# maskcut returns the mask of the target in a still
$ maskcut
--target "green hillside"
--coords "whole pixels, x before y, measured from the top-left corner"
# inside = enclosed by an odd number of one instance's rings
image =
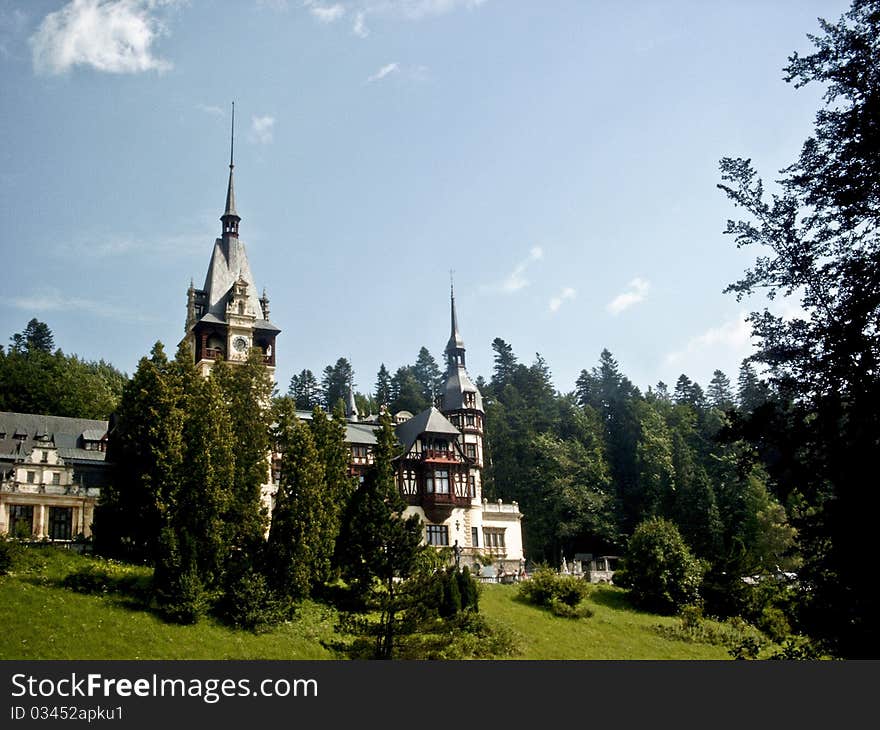
[[[143,608],[136,598],[149,582],[149,569],[85,557],[52,548],[28,548],[11,573],[0,578],[0,659],[337,659],[321,642],[332,638],[336,609],[314,602],[304,603],[296,619],[261,635],[234,630],[208,619],[190,627],[170,624]],[[590,618],[566,619],[516,600],[516,586],[486,585],[481,594],[481,612],[490,622],[511,632],[520,651],[516,659],[728,659],[727,650],[722,646],[665,638],[656,626],[677,627],[678,619],[638,612],[628,607],[622,591],[608,586],[593,586],[587,601],[593,614]],[[91,592],[77,592],[63,582],[68,575],[99,576],[81,588]]]

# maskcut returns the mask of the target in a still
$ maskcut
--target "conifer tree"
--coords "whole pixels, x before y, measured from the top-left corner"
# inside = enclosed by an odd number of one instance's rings
[[[269,481],[269,457],[270,449],[269,414],[274,385],[258,349],[252,349],[245,363],[239,365],[215,364],[210,377],[215,378],[228,410],[232,424],[232,447],[236,456],[232,495],[226,520],[232,527],[231,546],[248,551],[258,551],[264,539],[268,516],[261,505],[261,487]]]
[[[187,379],[186,397],[182,408],[186,414],[183,430],[184,457],[181,463],[178,487],[159,536],[160,547],[154,579],[160,604],[168,615],[183,622],[193,622],[216,601],[222,589],[225,568],[230,549],[230,536],[235,527],[226,521],[234,477],[235,457],[233,453],[232,423],[216,379],[196,377],[190,361],[185,365],[195,376]]]
[[[310,410],[319,405],[322,397],[320,385],[311,370],[305,369],[298,374],[292,376],[288,391],[288,395],[294,399],[297,409],[302,410]]]
[[[433,404],[435,396],[439,391],[442,375],[438,366],[435,360],[424,345],[419,351],[416,362],[412,369],[412,373],[421,387],[421,393],[424,400],[429,404]]]
[[[325,531],[328,518],[325,497],[325,473],[310,428],[296,417],[288,408],[278,414],[276,440],[282,455],[280,476],[267,546],[268,578],[280,594],[295,600],[309,595],[314,585],[327,574],[329,558]]]
[[[422,526],[418,516],[403,517],[405,503],[396,484],[393,461],[397,443],[390,415],[386,412],[381,415],[373,463],[353,496],[344,520],[339,543],[339,555],[344,575],[355,589],[379,614],[379,621],[373,628],[375,639],[375,655],[380,658],[392,658],[400,626],[401,614],[407,610],[407,580],[415,574],[421,552]]]
[[[382,363],[378,372],[377,377],[374,394],[375,400],[380,407],[389,405],[392,399],[391,390],[391,376],[384,363]]]
[[[330,579],[331,565],[341,526],[342,518],[355,487],[355,480],[350,474],[350,453],[346,438],[345,412],[336,408],[331,418],[319,408],[315,408],[309,425],[324,478],[324,483],[319,495],[321,520],[314,526],[315,534],[314,539],[320,546],[316,548],[315,565],[315,575],[318,580],[324,581]]]
[[[706,393],[708,401],[711,406],[720,410],[728,410],[734,407],[734,398],[729,377],[725,373],[717,369],[713,373],[713,377],[709,385]]]
[[[103,489],[102,500],[96,512],[95,536],[98,549],[104,552],[155,563],[158,556],[158,538],[178,490],[183,458],[182,432],[185,415],[182,386],[171,377],[168,360],[161,343],[156,342],[149,358],[142,358],[131,381],[125,386],[108,447],[107,460],[112,466],[111,483]]]

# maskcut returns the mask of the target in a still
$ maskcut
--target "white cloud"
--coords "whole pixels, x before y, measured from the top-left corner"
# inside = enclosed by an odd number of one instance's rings
[[[635,277],[629,284],[627,290],[619,294],[611,301],[606,306],[607,311],[614,315],[616,315],[637,304],[644,300],[650,287],[650,283],[639,277]]]
[[[382,79],[391,74],[399,71],[400,67],[398,63],[394,62],[381,67],[376,73],[367,78],[366,83],[371,83]]]
[[[265,116],[252,116],[251,123],[250,138],[254,141],[260,144],[268,144],[272,142],[274,138],[274,132],[275,118],[266,114]]]
[[[549,303],[549,310],[554,313],[558,311],[564,301],[572,299],[576,296],[576,290],[570,287],[566,287],[556,296],[552,298]]]
[[[335,22],[343,17],[346,12],[346,8],[341,3],[337,3],[330,5],[324,5],[312,0],[307,0],[303,3],[309,10],[312,16],[316,18],[319,22],[327,24]]]
[[[366,0],[363,4],[369,11],[377,14],[382,13],[401,17],[411,20],[419,20],[425,17],[445,14],[461,9],[472,10],[484,4],[487,0]]]
[[[195,105],[197,110],[198,110],[214,116],[224,116],[224,110],[218,106],[214,105],[208,105],[200,103]]]
[[[369,17],[384,17],[408,21],[418,21],[427,17],[442,15],[462,9],[472,10],[484,4],[487,0],[340,0],[329,6],[316,0],[302,0],[302,6],[318,21],[324,23],[332,23],[346,16],[353,18],[352,33],[361,38],[365,38],[371,33],[366,23]],[[268,0],[262,0],[263,4],[278,4],[282,8],[287,4],[277,0],[273,3]]]
[[[502,282],[499,287],[495,287],[507,293],[513,293],[529,285],[530,282],[525,277],[525,273],[530,264],[543,258],[543,249],[538,246],[531,248],[527,258],[520,262],[506,278]]]
[[[12,297],[7,300],[14,308],[36,313],[54,311],[79,311],[103,318],[125,321],[155,321],[152,317],[117,305],[78,297],[70,297],[63,295],[58,289],[48,288],[26,296]]]
[[[667,364],[672,365],[684,362],[693,362],[697,356],[704,357],[708,355],[712,355],[721,360],[721,354],[734,355],[737,362],[752,354],[752,330],[745,311],[741,311],[736,318],[727,321],[715,327],[710,328],[701,334],[690,339],[682,349],[668,353],[665,359]]]
[[[355,35],[361,38],[366,38],[370,32],[366,25],[366,16],[365,12],[361,11],[356,13],[352,31]]]
[[[165,33],[165,27],[155,14],[158,6],[175,4],[176,0],[72,0],[67,5],[45,17],[34,35],[30,38],[34,68],[38,73],[57,74],[65,72],[78,65],[91,67],[99,71],[114,73],[135,73],[153,70],[162,71],[172,68],[170,62],[155,56],[153,46],[156,39]]]

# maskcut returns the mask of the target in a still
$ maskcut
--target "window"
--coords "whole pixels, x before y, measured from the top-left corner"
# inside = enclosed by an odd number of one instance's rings
[[[27,474],[27,484],[31,484],[35,483],[36,473],[37,472],[32,471],[28,471]]]
[[[475,499],[477,495],[476,494],[476,480],[474,475],[470,475],[468,479],[468,494],[471,499]]]
[[[48,451],[42,451],[41,454],[41,463],[47,463],[48,461]]]
[[[428,545],[448,546],[448,529],[446,525],[436,525],[428,524],[426,527],[426,541]]]
[[[49,507],[49,535],[50,539],[67,540],[71,539],[72,525],[72,508],[66,507]]]
[[[352,453],[352,457],[355,459],[366,459],[368,454],[368,446],[358,446],[356,445],[351,447]]]
[[[473,547],[479,547],[479,541],[478,537],[479,535],[479,531],[477,527],[471,527],[471,538]]]
[[[60,472],[53,472],[52,475],[52,484],[55,485],[60,485],[60,478],[61,476]]]
[[[484,528],[484,546],[490,548],[505,548],[504,532],[505,532],[504,528]]]
[[[450,490],[449,475],[448,470],[434,470],[434,488],[438,494],[449,494]]]
[[[472,427],[475,426],[475,416],[472,414],[467,414],[465,417],[465,424]]]
[[[16,537],[21,537],[30,538],[33,533],[33,506],[23,505],[10,505],[9,510],[9,534]]]
[[[466,456],[472,459],[476,459],[476,445],[472,443],[465,443],[465,452]]]

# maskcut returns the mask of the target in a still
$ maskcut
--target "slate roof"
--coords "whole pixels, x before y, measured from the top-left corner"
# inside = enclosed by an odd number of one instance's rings
[[[449,411],[465,409],[464,400],[464,393],[468,392],[475,394],[475,402],[474,409],[483,411],[483,403],[481,394],[476,386],[470,378],[464,366],[457,366],[451,370],[446,380],[442,394],[442,406],[445,411]]]
[[[105,452],[82,449],[82,438],[84,433],[99,434],[94,440],[100,440],[108,431],[108,421],[8,412],[0,412],[0,433],[5,433],[6,437],[0,440],[0,459],[8,461],[22,457],[42,442],[37,440],[38,434],[48,434],[62,458],[73,458],[78,460],[99,462],[104,461]],[[23,441],[12,437],[17,433],[27,435]]]
[[[429,407],[404,423],[397,425],[395,430],[400,442],[407,452],[421,433],[446,434],[457,436],[461,433],[441,412],[434,407]]]

